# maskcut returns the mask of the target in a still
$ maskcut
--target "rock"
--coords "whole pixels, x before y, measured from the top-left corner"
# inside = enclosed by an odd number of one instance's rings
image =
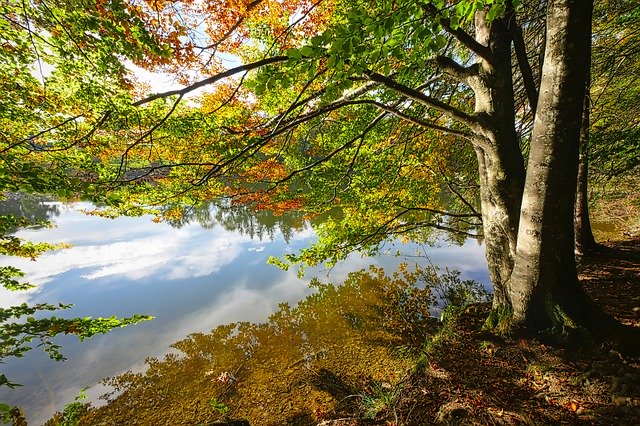
[[[445,404],[440,407],[436,415],[435,422],[437,424],[441,424],[452,425],[461,424],[469,415],[469,408],[463,404],[454,401]]]

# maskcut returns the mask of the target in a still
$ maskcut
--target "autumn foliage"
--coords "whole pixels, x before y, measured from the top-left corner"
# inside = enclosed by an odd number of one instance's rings
[[[170,48],[171,54],[165,57],[151,56],[140,57],[135,63],[151,70],[160,70],[172,72],[179,77],[181,83],[186,84],[225,69],[223,53],[242,57],[250,54],[252,43],[248,40],[263,39],[269,40],[271,53],[299,44],[324,26],[330,18],[335,5],[333,0],[304,1],[248,0],[161,1],[157,0],[131,0],[126,5],[130,12],[142,21],[147,31],[155,36],[159,43]],[[130,38],[135,38],[130,32],[126,35]]]

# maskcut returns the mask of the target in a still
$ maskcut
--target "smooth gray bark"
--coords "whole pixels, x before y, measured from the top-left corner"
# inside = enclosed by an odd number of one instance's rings
[[[578,283],[574,251],[574,203],[576,191],[579,145],[585,83],[589,65],[590,29],[593,4],[592,0],[551,0],[548,4],[546,45],[539,100],[535,119],[519,224],[517,249],[513,274],[509,285],[515,324],[538,331],[552,329],[556,333],[581,327],[590,321],[588,312],[594,307]]]
[[[519,212],[525,173],[524,162],[519,146],[519,142],[515,129],[514,96],[511,57],[511,43],[509,31],[501,22],[488,23],[485,18],[485,11],[478,11],[475,18],[476,40],[483,45],[489,47],[492,54],[492,59],[481,59],[479,63],[478,74],[468,79],[468,83],[475,93],[475,114],[483,120],[483,130],[476,143],[475,148],[479,169],[481,206],[486,253],[490,276],[494,287],[493,308],[509,306],[510,302],[506,285],[511,275],[516,247]]]

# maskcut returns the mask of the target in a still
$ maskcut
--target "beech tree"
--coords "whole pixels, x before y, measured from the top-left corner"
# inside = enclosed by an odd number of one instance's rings
[[[515,264],[511,284],[512,294],[511,298],[515,319],[537,330],[587,324],[592,313],[582,316],[580,311],[588,311],[587,304],[576,278],[573,236],[573,216],[582,112],[582,106],[589,67],[592,6],[584,2],[558,1],[550,3],[547,15],[547,38],[538,105],[534,127],[520,218]]]
[[[640,33],[637,28],[640,23],[640,7],[634,1],[600,1],[595,3],[591,67],[586,93],[581,134],[581,143],[575,218],[576,254],[587,254],[597,247],[591,228],[588,207],[589,199],[588,182],[602,183],[620,176],[633,174],[632,170],[639,165],[638,132],[639,127],[637,105],[638,92],[636,86],[639,63],[637,59],[640,48]]]
[[[466,231],[481,223],[490,275],[494,290],[492,324],[547,332],[561,339],[578,331],[597,337],[620,327],[592,304],[578,285],[573,249],[573,209],[575,197],[579,133],[587,75],[592,3],[566,0],[526,3],[506,0],[353,1],[331,0],[281,2],[256,0],[220,2],[161,1],[99,2],[89,21],[109,23],[94,35],[75,20],[60,25],[45,8],[46,2],[33,2],[30,13],[15,10],[10,26],[28,40],[36,28],[45,28],[47,48],[23,41],[33,62],[44,51],[57,58],[71,56],[87,70],[95,70],[95,55],[101,59],[103,80],[80,82],[66,91],[73,110],[45,121],[30,115],[31,136],[4,136],[13,152],[36,144],[48,154],[73,145],[89,162],[93,173],[79,178],[109,202],[124,201],[125,211],[172,200],[191,202],[223,195],[283,210],[302,209],[316,215],[339,205],[345,214],[320,226],[320,243],[287,260],[311,263],[342,258],[352,249],[374,247],[391,234],[414,237],[423,226]],[[125,74],[122,57],[142,67],[175,73],[183,84],[181,88],[148,95]],[[438,201],[435,183],[446,186],[458,201],[459,210],[447,211]],[[474,192],[463,190],[459,182],[477,177],[480,212],[475,211]],[[44,82],[69,81],[69,69],[60,65]],[[183,98],[204,87],[211,91],[197,101],[185,102]],[[221,53],[232,54],[242,65],[225,66],[231,59]],[[468,168],[470,151],[475,157],[475,174]],[[83,45],[97,46],[90,55]],[[164,210],[179,216],[179,208]]]

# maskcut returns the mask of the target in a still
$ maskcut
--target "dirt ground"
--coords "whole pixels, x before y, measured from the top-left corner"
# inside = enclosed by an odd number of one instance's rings
[[[592,298],[598,302],[606,311],[624,323],[640,327],[640,236],[620,241],[606,242],[601,245],[601,249],[583,260],[580,265],[581,272],[579,276],[583,285]]]

